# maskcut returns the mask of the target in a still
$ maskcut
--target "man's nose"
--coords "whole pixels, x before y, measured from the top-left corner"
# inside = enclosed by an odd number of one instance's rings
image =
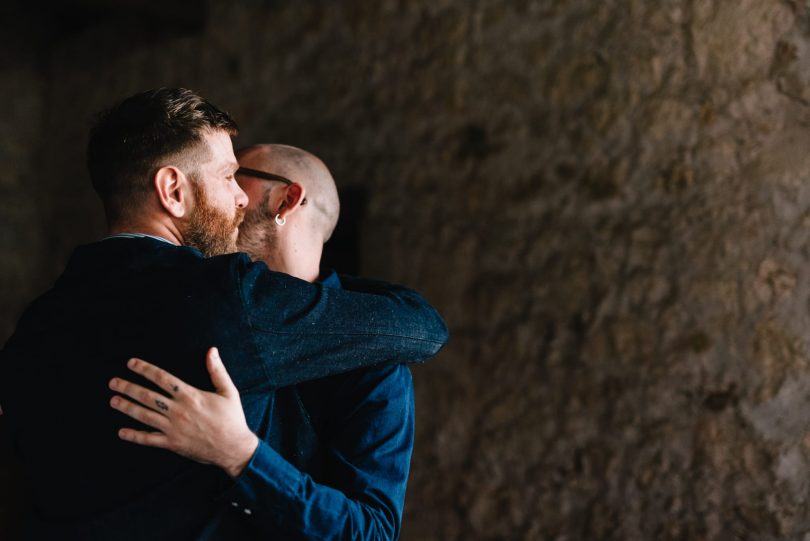
[[[235,187],[235,193],[234,195],[237,208],[246,208],[249,200],[247,195],[241,188],[238,184],[234,182],[233,184]]]

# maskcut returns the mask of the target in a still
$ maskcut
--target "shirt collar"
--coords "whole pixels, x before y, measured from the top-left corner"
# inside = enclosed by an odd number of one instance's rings
[[[118,233],[120,234],[110,235],[101,240],[105,240],[117,238],[150,238],[170,244],[177,247],[177,244],[162,237],[155,235],[139,233]]]

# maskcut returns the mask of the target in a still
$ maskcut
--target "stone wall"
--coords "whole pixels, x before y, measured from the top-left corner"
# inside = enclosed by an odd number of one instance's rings
[[[362,272],[422,290],[447,317],[453,340],[437,359],[414,370],[417,392],[417,440],[402,539],[490,539],[806,539],[810,532],[810,247],[810,6],[797,0],[528,1],[486,0],[209,2],[184,25],[183,13],[163,14],[146,1],[135,18],[124,9],[105,13],[55,37],[19,32],[19,38],[41,45],[27,57],[23,51],[1,67],[0,92],[7,107],[0,129],[0,240],[6,255],[0,263],[0,327],[7,336],[24,302],[56,276],[73,244],[102,234],[102,219],[83,166],[88,114],[138,90],[158,86],[188,86],[230,111],[243,127],[236,144],[278,140],[307,148],[324,157],[342,190],[364,188],[368,200],[361,241]]]

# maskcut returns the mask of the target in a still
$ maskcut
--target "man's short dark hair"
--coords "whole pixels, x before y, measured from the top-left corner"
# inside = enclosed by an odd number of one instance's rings
[[[93,186],[103,201],[108,221],[112,223],[126,218],[152,188],[150,181],[159,168],[165,165],[175,165],[192,178],[196,172],[196,164],[205,159],[207,147],[203,143],[207,131],[223,130],[233,136],[238,132],[237,126],[229,115],[190,90],[179,88],[161,88],[146,91],[127,98],[97,116],[91,131],[87,151],[87,162]]]

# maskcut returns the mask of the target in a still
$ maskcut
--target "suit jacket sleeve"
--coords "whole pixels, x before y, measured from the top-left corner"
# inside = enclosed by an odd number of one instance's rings
[[[241,300],[256,355],[261,359],[265,378],[264,382],[236,382],[239,389],[263,387],[279,388],[360,368],[384,364],[422,362],[436,354],[447,341],[447,329],[440,315],[417,293],[406,288],[376,281],[341,276],[344,289],[336,289],[306,282],[285,274],[271,271],[262,263],[253,263],[246,257],[236,259]]]

